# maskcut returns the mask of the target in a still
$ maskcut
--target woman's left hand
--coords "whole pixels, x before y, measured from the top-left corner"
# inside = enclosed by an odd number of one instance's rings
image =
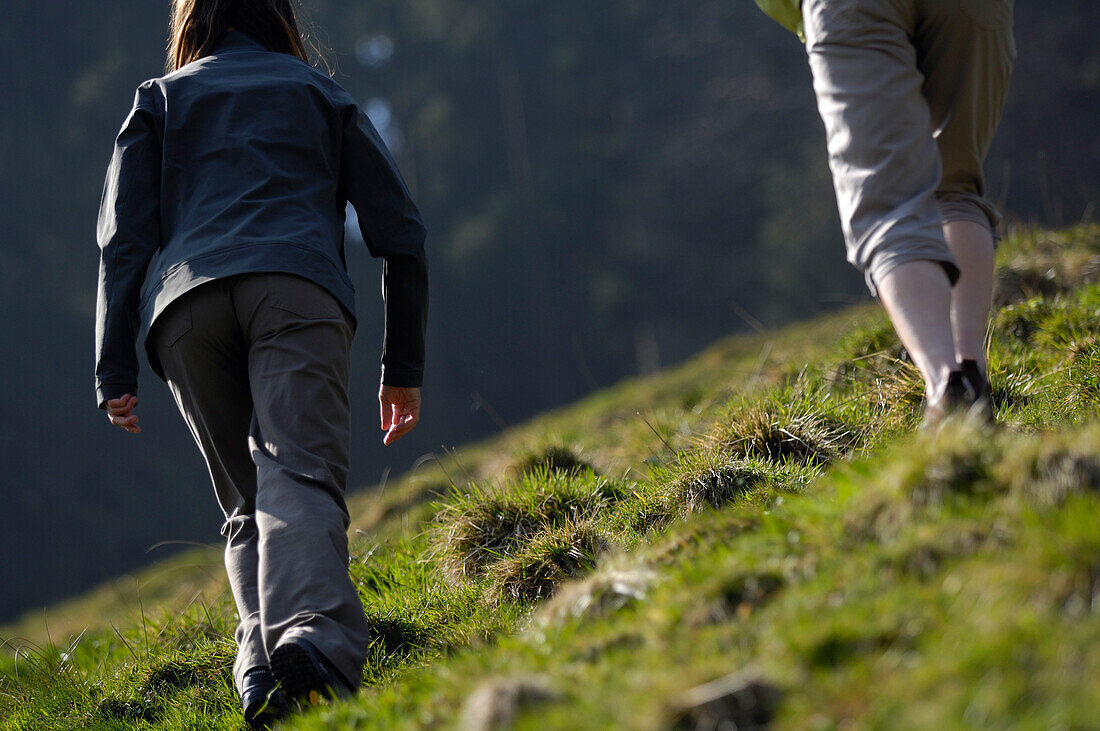
[[[391,386],[383,384],[380,388],[379,395],[381,414],[381,429],[386,431],[382,442],[387,446],[395,442],[415,427],[419,420],[421,405],[420,388]]]

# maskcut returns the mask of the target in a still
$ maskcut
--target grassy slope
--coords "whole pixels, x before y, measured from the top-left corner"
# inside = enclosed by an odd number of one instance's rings
[[[1089,726],[1100,713],[1100,427],[1100,286],[1090,284],[1100,261],[1100,226],[1057,233],[1021,231],[999,252],[1000,304],[991,338],[991,370],[1002,428],[992,433],[964,423],[914,435],[921,388],[878,309],[855,309],[766,335],[729,339],[657,378],[632,381],[422,466],[380,490],[353,497],[353,573],[375,633],[362,696],[287,723],[288,728],[367,727],[667,728],[705,723],[708,709],[744,723],[770,721],[781,727]],[[36,613],[3,634],[32,638],[37,648],[3,661],[2,728],[238,728],[241,720],[230,683],[232,610],[213,550],[190,553],[49,612],[50,634],[60,647],[47,646],[42,617]]]

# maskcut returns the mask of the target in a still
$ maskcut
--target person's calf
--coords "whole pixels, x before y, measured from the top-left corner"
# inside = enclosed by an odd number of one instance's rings
[[[945,238],[960,269],[960,276],[952,290],[951,303],[951,317],[957,358],[961,362],[973,359],[983,371],[985,367],[985,341],[988,325],[994,269],[994,248],[992,232],[987,226],[968,220],[959,220],[945,223],[943,227]]]
[[[955,346],[950,317],[951,285],[943,266],[935,261],[918,260],[902,263],[875,282],[881,300],[901,341],[924,378],[927,396],[934,401],[945,389],[950,373],[957,368]]]

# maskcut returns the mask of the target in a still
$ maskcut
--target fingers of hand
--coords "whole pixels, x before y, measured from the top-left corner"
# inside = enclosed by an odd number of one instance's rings
[[[392,425],[388,430],[383,441],[386,445],[392,444],[414,428],[418,421],[417,415],[410,413],[395,413]]]
[[[119,415],[112,415],[108,418],[112,424],[120,427],[131,433],[140,433],[140,428],[138,425],[138,416],[134,415],[125,416]]]
[[[389,402],[380,395],[380,404],[381,426],[381,430],[388,430],[392,425],[392,416],[393,404]]]
[[[381,428],[386,431],[383,441],[386,445],[392,444],[414,427],[418,421],[421,406],[420,389],[411,387],[407,388],[390,386],[382,384],[379,391],[379,399],[381,410]]]
[[[137,405],[137,397],[126,394],[119,398],[115,399],[109,399],[106,403],[108,413],[113,416],[127,416]]]

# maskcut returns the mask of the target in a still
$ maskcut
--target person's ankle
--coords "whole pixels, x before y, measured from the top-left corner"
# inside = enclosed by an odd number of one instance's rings
[[[941,364],[940,366],[930,369],[925,375],[925,393],[926,401],[930,403],[935,403],[941,400],[948,387],[952,374],[957,369],[950,364]]]

